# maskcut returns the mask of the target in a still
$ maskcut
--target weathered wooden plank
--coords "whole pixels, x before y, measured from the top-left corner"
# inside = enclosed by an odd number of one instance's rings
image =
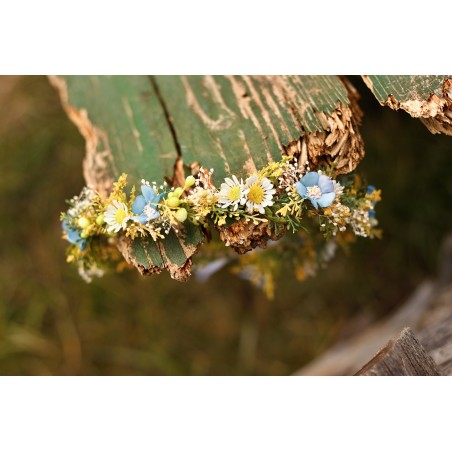
[[[420,320],[416,334],[420,342],[432,357],[443,375],[452,375],[452,234],[448,234],[443,240],[439,256],[439,263],[438,292],[433,302],[425,312]]]
[[[139,182],[142,178],[163,183],[164,177],[172,177],[173,169],[178,153],[164,111],[148,77],[141,76],[54,76],[49,79],[58,90],[64,107],[71,120],[76,124],[86,141],[86,154],[84,164],[85,181],[106,195],[112,187],[112,183],[123,171],[129,175],[129,182]]]
[[[452,375],[452,314],[449,317],[433,325],[429,328],[421,332],[418,336],[420,342],[432,357],[442,375]],[[449,301],[452,305],[452,296]]]
[[[412,75],[408,76],[400,75],[383,76],[385,75],[372,76],[363,76],[364,81],[371,90],[381,105],[386,105],[395,110],[402,109],[412,116],[420,119],[432,133],[443,133],[447,135],[452,135],[452,76],[448,75],[428,76],[427,75],[421,76]]]
[[[54,76],[49,79],[58,90],[64,107],[86,140],[86,157],[84,163],[84,172],[87,183],[105,195],[111,190],[113,181],[124,171],[129,175],[129,182],[136,183],[143,178],[160,183],[165,179],[182,181],[183,166],[197,163],[208,168],[215,168],[214,181],[218,185],[226,175],[234,174],[244,176],[264,166],[270,161],[279,160],[283,154],[296,154],[302,164],[309,158],[311,168],[334,163],[337,174],[351,172],[364,155],[363,143],[357,127],[361,117],[352,88],[336,76]],[[122,241],[119,245],[126,257],[144,273],[154,273],[166,268],[179,280],[187,277],[189,259],[205,237],[198,228],[188,227],[182,239],[173,234],[153,245],[144,240]],[[182,276],[179,270],[183,267],[187,270]]]
[[[410,328],[405,328],[399,335],[388,342],[385,347],[378,352],[375,357],[359,370],[355,375],[362,376],[439,376],[440,373],[435,363],[430,355],[428,355],[417,339],[414,336]]]
[[[84,172],[86,183],[105,195],[111,190],[113,183],[123,171],[129,175],[129,183],[136,184],[143,178],[161,183],[166,179],[172,179],[174,166],[179,154],[177,145],[165,110],[150,78],[145,76],[53,76],[49,80],[58,89],[63,106],[71,120],[76,124],[86,141],[86,154],[84,162]],[[147,240],[121,241],[118,245],[125,257],[143,273],[157,273],[167,268],[175,279],[185,280],[189,275],[190,258],[204,240],[204,236],[198,228],[190,226],[185,236],[178,237],[173,233],[163,241],[157,243]]]
[[[442,375],[452,375],[452,235],[450,234],[444,238],[439,255],[439,278],[435,281],[426,281],[420,285],[411,298],[400,308],[388,318],[371,325],[355,336],[335,345],[329,350],[298,371],[296,375],[349,375],[364,362],[368,360],[371,353],[387,341],[405,326],[410,327],[425,350],[434,360],[439,370]]]
[[[154,76],[155,81],[173,124],[184,161],[187,165],[198,161],[202,166],[215,169],[213,180],[218,184],[227,175],[233,174],[243,176],[264,166],[270,161],[277,160],[286,152],[300,152],[298,141],[305,139],[306,155],[314,166],[336,162],[338,174],[352,171],[364,155],[362,141],[357,129],[360,119],[359,109],[352,115],[351,103],[356,101],[350,99],[346,87],[338,77],[334,76]]]
[[[377,75],[364,76],[364,80],[371,84],[373,88],[372,91],[380,102],[384,102],[388,95],[396,96],[398,102],[404,102],[416,99],[422,100],[427,99],[430,95],[434,94],[438,96],[442,96],[442,89],[444,81],[448,76],[442,75],[428,76],[406,75]]]
[[[356,335],[336,344],[320,356],[300,369],[296,374],[301,375],[351,375],[361,366],[380,348],[407,325],[413,328],[434,300],[436,296],[436,285],[431,281],[424,281],[417,289],[409,299],[394,313],[389,318],[383,319],[364,328]]]
[[[438,279],[440,285],[445,286],[452,284],[452,234],[448,234],[443,240],[440,252],[439,260],[440,262]]]

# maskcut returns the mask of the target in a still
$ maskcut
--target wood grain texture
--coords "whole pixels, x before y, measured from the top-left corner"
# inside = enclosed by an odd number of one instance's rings
[[[128,174],[130,183],[138,183],[142,178],[159,183],[165,179],[179,185],[190,168],[215,168],[213,181],[219,185],[224,177],[231,174],[244,177],[286,154],[296,155],[301,163],[309,161],[313,170],[322,165],[334,164],[336,174],[347,173],[355,168],[364,155],[363,143],[358,128],[361,118],[356,93],[349,83],[335,76],[51,76],[50,81],[58,90],[63,106],[86,140],[86,156],[84,162],[84,173],[87,184],[107,196],[115,179],[123,172]],[[124,255],[143,273],[156,273],[166,267],[175,278],[182,279],[188,278],[190,258],[205,238],[199,229],[187,227],[183,238],[171,235],[163,241],[151,245],[142,239],[132,242],[122,241],[119,245]],[[260,243],[269,239],[266,235],[263,241],[258,238],[252,243]],[[185,274],[178,270],[184,268]]]
[[[409,326],[425,350],[434,360],[438,369],[442,375],[452,375],[452,233],[444,237],[439,256],[439,268],[437,280],[423,282],[405,304],[388,317],[366,327],[353,336],[333,346],[323,354],[299,370],[295,375],[351,375],[392,337],[405,327]]]
[[[144,177],[151,181],[163,181],[165,177],[171,177],[175,161],[178,155],[164,111],[148,77],[136,76],[54,76],[49,79],[58,90],[64,107],[71,120],[76,124],[86,141],[86,154],[84,164],[85,181],[106,195],[111,190],[113,181],[123,172],[128,173],[129,181],[138,182]]]
[[[362,139],[357,129],[361,119],[355,96],[351,99],[343,82],[336,76],[155,76],[154,78],[171,118],[185,163],[199,162],[202,166],[215,169],[213,181],[217,184],[226,176],[232,173],[242,177],[264,166],[270,161],[279,160],[285,153],[296,153],[303,160],[309,159],[313,166],[336,163],[338,173],[347,173],[355,168],[364,155]],[[304,146],[305,156],[301,155]]]
[[[388,317],[377,322],[365,325],[358,333],[334,345],[321,355],[297,371],[295,375],[309,375],[313,376],[326,375],[352,375],[393,337],[399,333],[404,327],[409,326],[417,332],[416,326],[423,315],[435,300],[437,293],[436,284],[432,281],[424,281],[402,306]]]
[[[200,229],[191,224],[187,224],[184,233],[184,237],[177,237],[173,231],[163,240],[155,242],[151,239],[136,239],[132,241],[124,237],[119,238],[118,246],[127,261],[135,266],[142,275],[158,274],[164,270],[168,270],[172,278],[184,282],[188,280],[190,276],[190,270],[192,262],[191,257],[196,253],[199,246],[206,239]]]
[[[86,141],[86,154],[84,162],[84,174],[86,183],[104,195],[108,195],[114,182],[122,172],[128,173],[128,182],[135,185],[143,178],[160,183],[166,179],[172,179],[174,165],[179,155],[173,132],[169,126],[166,113],[149,77],[137,76],[52,76],[49,81],[57,88],[64,108],[71,120],[76,124]],[[190,276],[191,257],[205,238],[203,233],[196,227],[188,225],[185,229],[184,235],[177,236],[173,233],[163,240],[156,243],[138,238],[133,243],[127,240],[120,240],[117,245],[126,259],[137,267],[142,274],[160,273],[163,269],[167,269],[173,278],[184,281]]]
[[[414,336],[410,328],[405,328],[399,335],[388,342],[385,347],[378,352],[372,360],[355,374],[359,376],[440,376],[439,371],[431,356],[429,356],[419,342]]]
[[[433,325],[429,328],[419,333],[418,337],[419,341],[432,357],[442,375],[452,376],[452,314],[449,317]]]
[[[390,76],[363,76],[364,81],[371,90],[381,105],[386,105],[395,110],[402,109],[414,117],[419,118],[433,134],[439,133],[443,133],[447,135],[452,135],[452,76],[448,75],[428,76],[417,76],[413,75],[409,76],[398,75]]]

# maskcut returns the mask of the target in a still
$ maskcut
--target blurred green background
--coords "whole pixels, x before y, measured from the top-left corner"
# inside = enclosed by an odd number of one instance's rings
[[[337,341],[360,330],[400,305],[422,280],[435,274],[439,246],[444,235],[452,229],[452,137],[431,135],[421,123],[404,113],[380,107],[358,76],[350,78],[362,96],[360,104],[365,114],[361,130],[366,146],[366,156],[359,169],[370,182],[383,190],[383,200],[378,206],[377,215],[384,231],[383,240],[357,240],[348,256],[341,252],[318,276],[299,284],[291,274],[279,282],[274,300],[270,301],[248,283],[222,269],[205,284],[193,280],[183,285],[165,275],[142,277],[134,270],[104,277],[87,284],[79,277],[76,270],[65,263],[65,243],[61,238],[59,212],[65,209],[65,200],[78,193],[84,184],[82,173],[84,141],[61,108],[58,96],[44,76],[0,77],[0,192],[2,211],[0,218],[1,241],[0,276],[0,375],[290,375]]]

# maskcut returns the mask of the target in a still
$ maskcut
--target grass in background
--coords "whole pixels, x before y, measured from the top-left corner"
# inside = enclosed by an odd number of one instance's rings
[[[61,108],[58,98],[45,77],[0,77],[0,187],[2,251],[0,257],[0,374],[27,375],[55,374],[110,375],[197,375],[290,374],[322,352],[336,340],[366,326],[371,321],[386,314],[403,302],[420,281],[435,274],[439,244],[444,234],[452,229],[452,137],[432,136],[421,123],[404,113],[381,108],[358,77],[352,78],[363,97],[361,104],[365,114],[362,130],[366,146],[366,156],[360,168],[370,182],[384,190],[377,214],[384,232],[383,241],[358,240],[347,257],[341,253],[317,277],[300,284],[291,276],[279,283],[275,300],[270,302],[248,284],[225,271],[218,272],[206,285],[192,280],[185,284],[175,282],[166,275],[143,277],[132,271],[107,276],[88,285],[81,280],[75,270],[65,263],[65,244],[60,238],[59,212],[65,209],[64,200],[76,194],[84,184],[82,176],[83,140]]]

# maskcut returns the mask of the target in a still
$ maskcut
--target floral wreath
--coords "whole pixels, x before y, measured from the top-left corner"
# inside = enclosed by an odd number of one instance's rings
[[[341,236],[379,237],[381,232],[377,227],[378,223],[375,217],[375,205],[381,198],[381,192],[371,185],[366,186],[359,176],[351,174],[340,176],[340,180],[333,180],[334,167],[311,172],[308,164],[300,166],[295,157],[286,156],[280,162],[273,162],[244,180],[234,175],[225,178],[219,189],[212,182],[212,170],[200,169],[196,176],[191,175],[186,178],[183,187],[169,187],[166,183],[159,185],[141,179],[141,194],[137,195],[135,186],[126,195],[127,176],[124,172],[113,185],[113,190],[107,198],[88,187],[83,188],[81,194],[68,201],[69,209],[61,215],[63,236],[70,244],[67,251],[67,261],[76,263],[81,275],[89,282],[93,276],[102,276],[109,263],[114,263],[116,269],[122,269],[124,263],[114,241],[120,236],[150,238],[155,241],[162,240],[173,230],[179,236],[184,234],[184,226],[188,223],[205,228],[212,226],[220,229],[241,221],[256,224],[265,223],[277,233],[287,230],[296,233],[320,232],[327,243]]]

